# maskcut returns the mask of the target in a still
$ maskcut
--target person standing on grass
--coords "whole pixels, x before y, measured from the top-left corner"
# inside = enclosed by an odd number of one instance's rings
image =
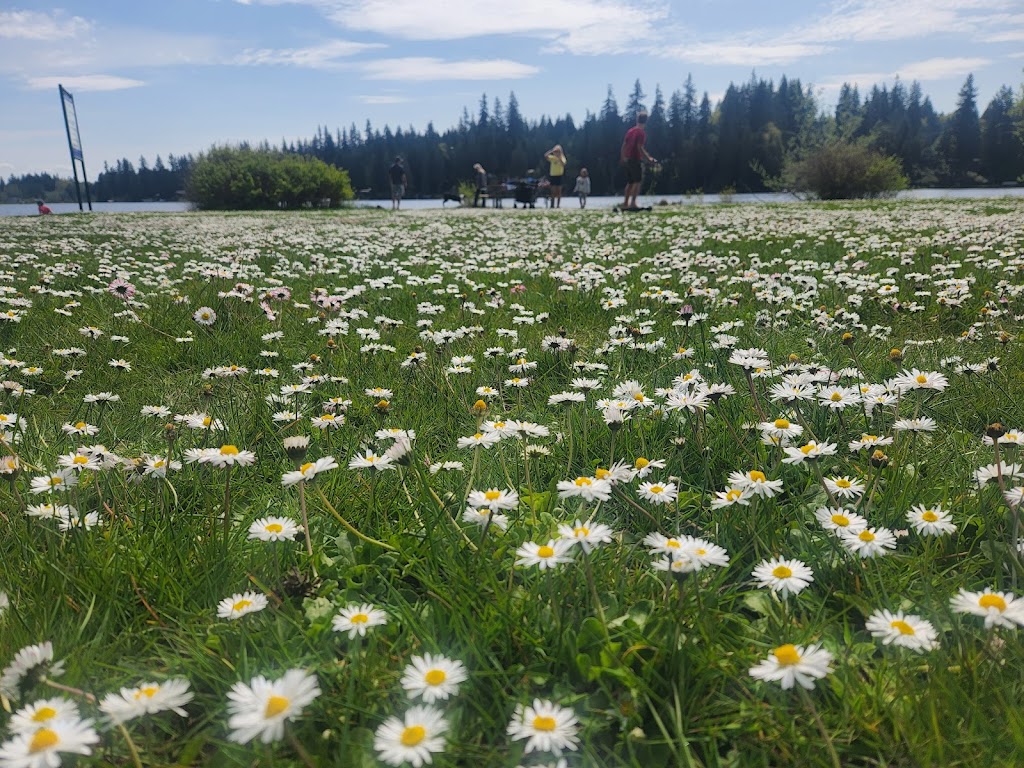
[[[551,207],[559,208],[561,198],[562,182],[567,161],[566,156],[560,144],[556,144],[553,148],[546,153],[544,157],[549,163],[549,179],[550,183],[549,194],[549,199]]]
[[[587,199],[591,192],[591,181],[587,168],[582,168],[576,180],[575,187],[573,193],[579,196],[580,209],[585,208]]]
[[[393,165],[389,169],[389,174],[391,189],[392,210],[398,210],[407,185],[407,176],[400,157],[395,157]]]
[[[648,118],[647,112],[641,111],[636,114],[636,124],[626,132],[620,152],[620,160],[625,169],[626,181],[623,209],[637,209],[637,198],[640,191],[643,173],[642,162],[655,163],[655,159],[649,155],[645,148],[646,138],[645,126]]]

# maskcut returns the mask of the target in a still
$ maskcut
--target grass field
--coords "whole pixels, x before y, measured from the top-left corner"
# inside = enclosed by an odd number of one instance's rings
[[[94,766],[732,766],[1008,766],[1024,764],[1024,587],[1019,506],[1024,498],[1024,354],[1024,200],[689,208],[626,217],[601,211],[120,215],[0,218],[0,768],[70,764]]]

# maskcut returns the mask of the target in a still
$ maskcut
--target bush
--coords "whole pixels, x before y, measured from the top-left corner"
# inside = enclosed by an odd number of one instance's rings
[[[891,196],[908,186],[908,178],[903,174],[900,159],[884,155],[859,144],[835,141],[814,150],[803,158],[792,162],[785,173],[794,191],[810,193],[822,200],[861,198],[874,198]]]
[[[318,159],[272,151],[257,151],[247,148],[215,147],[199,157],[192,167],[186,186],[186,198],[200,208],[218,210],[243,210],[293,208],[316,206],[336,207],[343,202],[354,198],[348,172],[329,165]]]

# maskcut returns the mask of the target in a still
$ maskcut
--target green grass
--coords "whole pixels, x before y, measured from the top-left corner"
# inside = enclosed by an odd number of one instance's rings
[[[961,589],[1024,592],[1011,511],[993,482],[978,490],[973,471],[995,460],[982,439],[988,423],[1024,427],[1020,295],[1024,202],[1008,198],[995,207],[983,201],[699,207],[622,218],[599,211],[134,215],[0,220],[0,314],[12,298],[21,322],[0,322],[0,351],[15,361],[0,377],[36,390],[29,398],[0,390],[0,412],[24,416],[27,426],[10,448],[26,467],[11,483],[0,478],[0,586],[11,605],[0,617],[0,669],[24,646],[50,640],[67,670],[53,681],[99,698],[143,681],[187,677],[195,694],[186,718],[165,712],[126,723],[141,765],[303,765],[294,742],[231,744],[226,695],[233,684],[299,667],[316,675],[323,693],[288,728],[314,765],[377,766],[372,735],[385,719],[410,707],[399,680],[412,655],[436,652],[464,662],[470,677],[442,708],[451,726],[436,765],[546,765],[505,734],[515,706],[540,697],[575,710],[580,750],[565,755],[569,766],[829,766],[833,749],[842,766],[1020,765],[1024,760],[1024,652],[1019,633],[952,611],[949,600]],[[860,477],[872,486],[868,500],[850,503],[875,526],[905,530],[912,505],[940,505],[951,512],[956,534],[926,539],[911,530],[886,557],[861,561],[816,523],[813,512],[830,501],[815,471],[780,463],[782,453],[761,443],[755,424],[793,411],[766,394],[777,377],[748,381],[710,329],[726,322],[739,347],[765,349],[773,371],[789,362],[861,373],[848,381],[882,383],[912,367],[946,374],[948,389],[904,393],[897,408],[835,411],[804,402],[791,420],[838,450],[819,461],[823,475]],[[31,477],[56,468],[58,457],[95,442],[128,459],[226,443],[257,453],[256,465],[231,470],[230,536],[224,537],[225,470],[188,464],[162,482],[118,468],[89,473],[61,500],[99,515],[101,526],[68,532],[24,513]],[[637,380],[648,398],[693,368],[736,391],[698,416],[655,408],[636,413],[613,437],[595,403],[623,381]],[[301,516],[297,487],[282,488],[280,475],[293,469],[282,439],[310,435],[309,460],[334,455],[340,465],[305,488],[314,558],[307,557],[303,537],[276,545],[246,540],[249,523],[265,515]],[[653,507],[630,481],[599,505],[558,498],[555,484],[608,467],[615,460],[662,459],[667,466],[646,478],[678,485],[678,503]],[[520,545],[557,537],[557,525],[591,517],[615,530],[612,543],[547,572],[514,565]],[[821,643],[833,656],[831,672],[807,695],[750,677],[749,670],[784,643]],[[702,537],[727,549],[730,563],[675,580],[656,570],[642,539],[651,532]],[[532,421],[551,428],[527,469],[519,439],[475,454],[455,444],[478,430],[477,386],[501,388],[483,418]],[[939,648],[923,654],[880,644],[864,627],[868,615],[881,608],[918,615],[935,625]],[[384,427],[416,430],[411,462],[375,476],[346,466]],[[814,571],[814,583],[784,603],[756,584],[750,571],[776,555],[802,560]],[[460,521],[467,492],[494,487],[520,492],[506,532]],[[730,472],[755,469],[784,482],[779,496],[721,510],[710,507]],[[312,358],[327,381],[299,400],[300,419],[277,423],[265,397],[303,376],[291,367]],[[102,741],[79,765],[132,765],[129,743],[84,696],[68,694],[97,725]],[[389,620],[359,643],[331,629],[339,608],[364,601],[387,611]],[[143,404],[223,419],[225,430],[205,436],[180,424],[169,442],[163,419],[139,416]],[[249,588],[269,596],[267,609],[233,621],[217,619],[217,602]],[[344,295],[349,331],[319,335],[334,313],[308,304],[315,287]],[[351,398],[345,426],[328,437],[309,424],[323,399]],[[882,469],[846,446],[863,432],[896,437]],[[530,387],[504,387],[513,360],[484,354],[496,346],[527,349]],[[664,339],[663,349],[606,348],[611,326],[648,329],[642,340]],[[603,381],[582,404],[551,406],[547,400],[582,375]],[[119,275],[138,287],[135,323],[105,287]],[[261,292],[281,283],[293,292],[273,322],[258,308]],[[895,418],[933,417],[939,429],[917,437],[891,430]],[[958,308],[939,305],[942,279],[970,279]],[[39,681],[4,703],[7,712],[55,692]],[[468,328],[466,335],[446,345],[421,337],[418,319],[438,330]],[[358,329],[372,329],[396,351],[362,352]],[[81,420],[101,427],[94,438],[68,438],[60,426]],[[710,317],[692,328],[673,325],[684,302]],[[235,364],[251,370],[238,379],[203,378],[204,369]],[[562,332],[576,342],[573,353],[547,352],[541,341]],[[953,355],[970,364],[1000,358],[995,371],[957,373]],[[82,403],[86,394],[108,391],[121,400],[103,408]],[[384,412],[364,390],[373,386],[395,392]],[[469,374],[447,373],[452,356],[474,356]],[[428,463],[458,460],[465,470],[430,474]],[[209,329],[191,319],[203,304],[218,313]],[[418,347],[428,355],[419,369],[399,366]],[[255,302],[220,294],[250,283]],[[877,295],[887,276],[900,287],[892,297]],[[87,351],[80,359],[52,355],[69,346]],[[251,372],[268,365],[281,371],[273,381]],[[79,334],[90,324],[105,331],[97,340]],[[107,366],[116,357],[132,363],[128,373]],[[694,349],[691,359],[672,359],[678,346]],[[442,307],[437,315],[417,311],[424,301]],[[597,361],[607,372],[574,369]]]

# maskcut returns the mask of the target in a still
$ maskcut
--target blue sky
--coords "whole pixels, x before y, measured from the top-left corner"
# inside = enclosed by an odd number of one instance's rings
[[[857,83],[864,93],[872,84],[918,80],[939,111],[950,112],[967,73],[974,73],[982,110],[1002,84],[1018,89],[1024,81],[1024,4],[1019,0],[791,0],[775,3],[758,0],[225,0],[15,2],[0,0],[0,175],[44,170],[71,175],[56,83],[63,83],[75,96],[87,168],[94,178],[105,161],[200,151],[215,142],[310,137],[318,126],[425,126],[429,120],[440,130],[456,123],[465,106],[475,115],[481,93],[506,101],[514,90],[525,118],[569,113],[578,120],[600,107],[610,84],[621,108],[638,77],[650,98],[659,84],[667,98],[692,72],[697,88],[717,101],[730,82],[745,82],[752,74],[776,80],[783,74],[813,85],[823,107],[831,106],[842,82]]]

